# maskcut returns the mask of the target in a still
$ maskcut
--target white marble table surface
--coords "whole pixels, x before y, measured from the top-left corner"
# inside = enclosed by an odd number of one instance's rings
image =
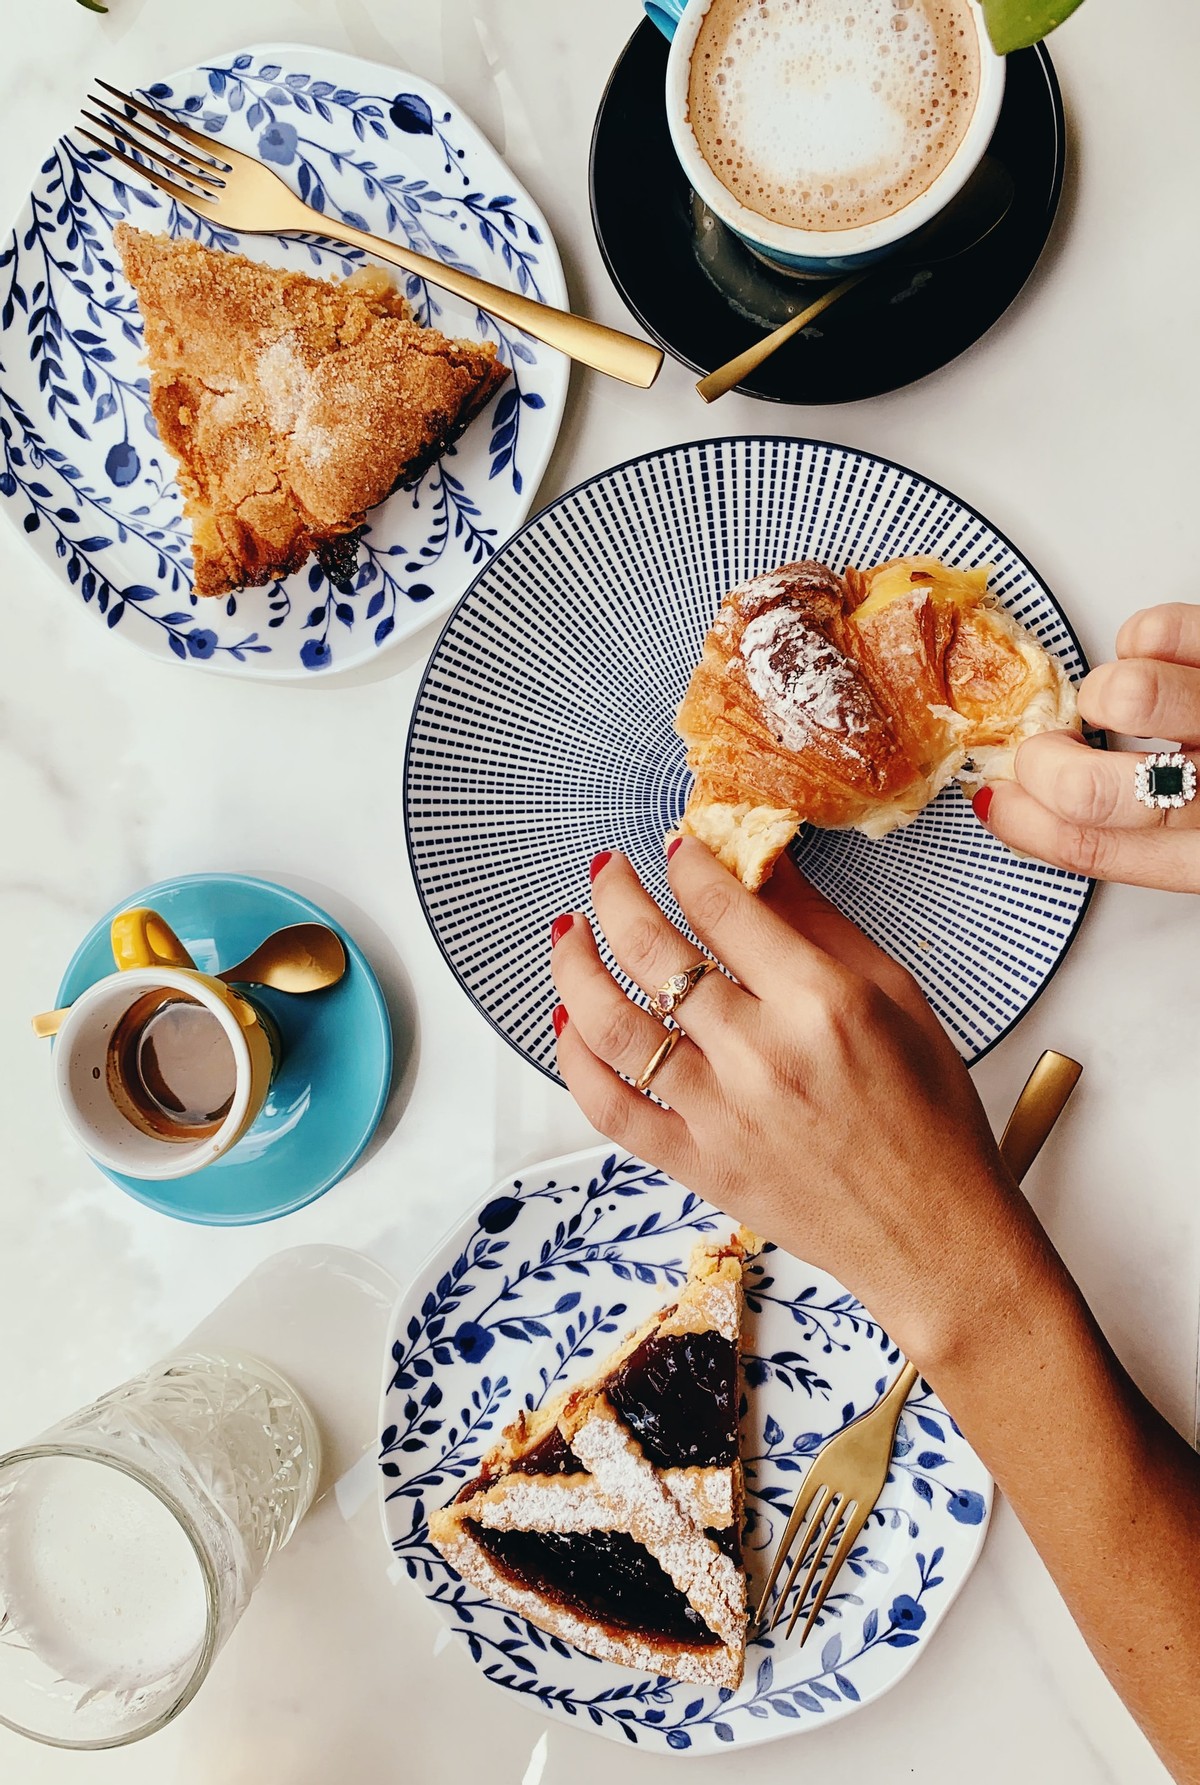
[[[410,882],[398,798],[406,725],[430,632],[395,651],[387,675],[261,688],[159,664],[104,640],[5,521],[0,533],[0,911],[10,965],[0,987],[0,1450],[168,1348],[257,1261],[284,1246],[322,1239],[362,1248],[404,1278],[431,1241],[497,1176],[591,1138],[571,1102],[505,1047],[472,1012],[427,935]],[[710,417],[671,361],[651,396],[578,374],[542,497],[637,451],[715,431],[807,431],[897,457],[959,491],[1025,547],[1064,603],[1093,659],[1107,655],[1122,614],[1157,597],[1195,597],[1195,430],[1200,394],[1194,323],[1200,244],[1190,223],[1198,144],[1194,89],[1200,22],[1193,0],[1158,0],[1152,33],[1130,0],[1090,0],[1053,41],[1071,123],[1071,166],[1061,215],[1043,263],[1020,301],[972,353],[917,387],[843,410],[773,409],[734,396]],[[50,1002],[62,964],[93,919],[131,890],[165,875],[214,867],[260,872],[309,891],[354,927],[399,1003],[410,994],[419,1013],[419,1055],[381,1141],[349,1181],[286,1223],[235,1231],[196,1229],[150,1214],[111,1188],[66,1139],[27,1016]],[[0,1776],[16,1785],[260,1785],[397,1780],[600,1785],[618,1764],[640,1784],[677,1777],[676,1765],[549,1724],[485,1684],[415,1592],[392,1585],[373,1505],[348,1521],[328,1499],[276,1565],[196,1702],[169,1731],[138,1747],[96,1756],[62,1755],[0,1732]],[[977,1084],[998,1121],[1045,1045],[1085,1062],[1082,1086],[1026,1187],[1119,1353],[1171,1420],[1194,1434],[1200,1260],[1200,1199],[1194,1140],[1200,959],[1195,909],[1166,896],[1102,888],[1068,961],[1024,1024],[977,1068]],[[103,20],[64,0],[4,0],[0,12],[0,218],[14,213],[51,135],[70,122],[91,74],[132,85],[250,41],[305,40],[419,71],[447,87],[535,192],[557,234],[576,305],[617,324],[626,319],[595,248],[585,195],[589,128],[609,68],[640,15],[633,0],[116,0]],[[697,1779],[836,1777],[1150,1785],[1166,1776],[1091,1660],[1028,1541],[1001,1504],[979,1567],[928,1653],[900,1690],[838,1726],[755,1752],[693,1761]]]

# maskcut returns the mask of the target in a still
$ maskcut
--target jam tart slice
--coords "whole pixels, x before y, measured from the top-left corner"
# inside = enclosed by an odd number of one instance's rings
[[[484,1459],[478,1477],[430,1519],[431,1540],[456,1572],[501,1605],[591,1655],[686,1681],[733,1686],[741,1679],[747,1628],[746,1583],[741,1561],[743,1482],[738,1446],[739,1350],[744,1262],[759,1243],[744,1230],[728,1242],[696,1246],[680,1297],[629,1335],[592,1376],[534,1412],[522,1412]]]

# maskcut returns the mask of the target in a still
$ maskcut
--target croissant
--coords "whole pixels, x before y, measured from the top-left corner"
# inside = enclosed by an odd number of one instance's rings
[[[804,821],[825,828],[854,828],[876,839],[910,822],[954,777],[969,788],[1011,777],[1017,744],[1039,731],[1078,727],[1074,690],[1061,667],[1021,625],[987,598],[987,569],[953,569],[930,557],[910,556],[839,576],[825,564],[799,561],[762,574],[731,590],[721,604],[675,722],[695,778],[679,830],[699,837],[750,890],[758,890]]]

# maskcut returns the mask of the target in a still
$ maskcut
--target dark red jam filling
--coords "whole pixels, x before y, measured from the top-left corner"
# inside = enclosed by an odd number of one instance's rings
[[[694,1646],[712,1647],[720,1641],[649,1552],[629,1535],[617,1532],[565,1533],[491,1530],[469,1520],[468,1525],[476,1540],[510,1578],[585,1617],[616,1627]]]
[[[608,1399],[639,1442],[646,1457],[657,1467],[731,1466],[738,1453],[737,1357],[735,1344],[712,1329],[704,1332],[669,1335],[651,1334],[621,1365],[607,1385]]]
[[[511,1465],[512,1472],[543,1475],[551,1475],[573,1473],[586,1473],[584,1466],[575,1455],[557,1427],[553,1427],[545,1437],[530,1451]]]
[[[705,1534],[715,1545],[740,1566],[742,1561],[742,1553],[740,1525],[732,1525],[723,1529],[707,1528]]]

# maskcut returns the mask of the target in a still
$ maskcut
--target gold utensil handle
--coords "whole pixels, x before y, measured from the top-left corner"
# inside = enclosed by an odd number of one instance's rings
[[[661,348],[607,326],[539,302],[323,215],[319,222],[320,233],[388,261],[476,305],[578,361],[641,389],[653,385],[665,357]],[[314,227],[310,218],[303,227]]]
[[[49,1038],[56,1035],[69,1013],[71,1007],[64,1007],[34,1016],[30,1021],[36,1038]]]
[[[1021,1092],[1000,1142],[1001,1155],[1013,1178],[1019,1183],[1035,1159],[1071,1095],[1084,1069],[1078,1062],[1053,1050],[1047,1050],[1040,1057]]]
[[[810,305],[736,357],[713,371],[697,383],[696,389],[706,403],[716,400],[740,383],[755,370],[781,346],[857,285],[866,275],[859,272],[826,291]]]

